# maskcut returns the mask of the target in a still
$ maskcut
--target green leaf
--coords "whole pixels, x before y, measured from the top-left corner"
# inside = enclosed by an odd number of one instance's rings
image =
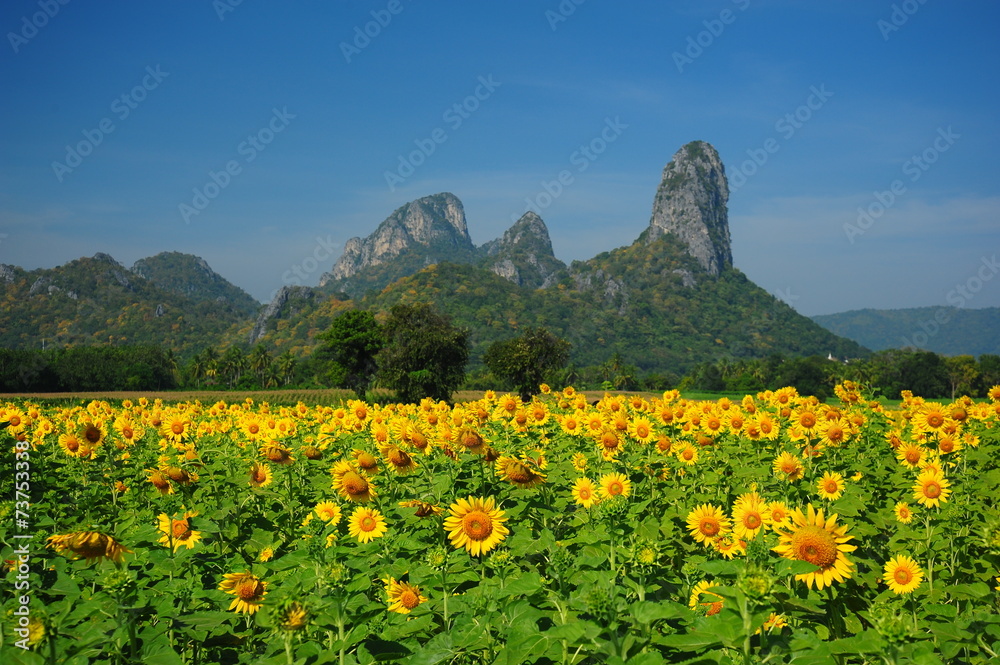
[[[529,571],[524,573],[512,581],[506,584],[500,592],[500,597],[507,597],[515,595],[530,595],[542,587],[542,581],[540,575],[534,571]]]
[[[373,638],[365,641],[364,645],[375,661],[388,661],[395,660],[406,657],[412,653],[407,647],[398,642]]]

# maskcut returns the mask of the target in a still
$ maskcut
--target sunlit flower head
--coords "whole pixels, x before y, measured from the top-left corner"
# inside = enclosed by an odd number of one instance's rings
[[[388,611],[404,614],[408,614],[414,609],[421,604],[427,602],[428,598],[422,594],[419,587],[405,582],[400,582],[391,577],[383,579],[387,595]]]
[[[502,509],[497,508],[493,497],[478,498],[469,497],[464,499],[459,499],[449,507],[450,515],[444,519],[444,527],[453,546],[457,548],[465,548],[471,555],[476,556],[486,553],[501,543],[510,532],[503,523],[507,520]]]
[[[219,584],[218,589],[231,595],[235,596],[228,609],[239,614],[252,614],[259,610],[267,593],[268,583],[249,572],[229,573],[224,575],[223,581]]]
[[[897,595],[911,593],[919,586],[924,576],[923,572],[915,560],[905,555],[896,555],[885,564],[883,572],[883,579],[892,591]]]
[[[851,577],[853,566],[845,554],[854,551],[856,547],[846,542],[854,538],[846,534],[847,526],[838,526],[836,522],[837,514],[825,519],[823,509],[816,510],[810,503],[805,513],[799,509],[793,510],[791,516],[791,525],[779,532],[780,543],[772,550],[788,559],[804,561],[815,565],[817,570],[795,576],[797,580],[804,581],[810,588],[815,584],[816,588],[821,590],[835,581],[841,582]]]

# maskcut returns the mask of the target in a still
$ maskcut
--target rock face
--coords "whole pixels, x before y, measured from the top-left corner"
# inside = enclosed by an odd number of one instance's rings
[[[271,302],[265,306],[257,318],[248,338],[248,342],[252,345],[261,340],[272,327],[272,322],[280,318],[290,318],[300,311],[312,305],[316,297],[315,291],[311,287],[291,286],[285,285],[277,292]]]
[[[543,288],[552,284],[565,270],[565,264],[554,256],[550,237],[546,226],[541,218],[533,212],[528,211],[499,238],[488,242],[478,248],[482,266],[520,286],[526,286],[532,288]]]
[[[331,270],[319,279],[321,288],[332,282],[348,280],[364,270],[385,264],[405,254],[420,254],[424,265],[467,257],[475,250],[468,232],[464,210],[461,201],[451,193],[441,193],[419,199],[399,208],[378,226],[372,234],[363,239],[355,237],[347,241],[343,253]]]
[[[694,141],[683,146],[666,166],[655,197],[650,224],[644,235],[645,242],[651,242],[665,234],[670,234],[686,244],[690,255],[711,275],[716,276],[723,270],[732,266],[732,256],[728,221],[727,204],[729,192],[724,167],[715,148],[703,141]]]
[[[252,317],[260,310],[260,304],[246,292],[232,284],[214,271],[204,259],[193,255],[176,252],[163,252],[154,256],[141,259],[132,266],[131,272],[168,291],[202,302],[211,302],[230,306],[246,317]]]

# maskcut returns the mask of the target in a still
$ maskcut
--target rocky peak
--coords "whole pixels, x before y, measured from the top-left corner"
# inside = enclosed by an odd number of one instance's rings
[[[694,141],[683,146],[666,166],[655,197],[650,224],[643,236],[646,243],[651,242],[668,233],[686,244],[688,253],[711,275],[717,275],[723,270],[732,266],[732,257],[727,208],[729,192],[724,167],[715,147],[703,141]]]
[[[441,260],[453,260],[456,252],[461,255],[473,252],[474,247],[468,233],[464,209],[460,200],[451,193],[441,193],[413,201],[399,208],[383,221],[373,233],[365,238],[352,238],[345,243],[344,252],[330,271],[322,276],[319,283],[323,286],[332,281],[348,279],[363,270],[386,263],[406,252],[421,252],[425,264],[435,263]]]
[[[535,212],[527,212],[499,238],[488,242],[478,248],[478,252],[483,258],[481,262],[482,266],[503,277],[519,285],[540,288],[550,285],[556,276],[565,270],[565,265],[554,256],[550,237],[546,226],[543,221]]]

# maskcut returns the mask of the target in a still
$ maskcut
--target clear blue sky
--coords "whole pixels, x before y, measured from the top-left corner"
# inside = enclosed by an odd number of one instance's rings
[[[997,185],[1000,5],[995,2],[883,1],[798,2],[775,0],[660,1],[546,0],[495,3],[419,0],[96,2],[7,0],[0,9],[0,74],[5,99],[0,107],[0,262],[39,269],[103,251],[125,264],[169,249],[200,255],[224,277],[265,301],[297,267],[311,285],[334,263],[348,237],[367,234],[396,208],[417,197],[450,190],[464,202],[474,243],[497,238],[532,198],[550,229],[556,255],[567,262],[630,243],[646,227],[663,167],[682,144],[699,138],[717,146],[734,186],[729,208],[735,266],[808,316],[866,307],[889,308],[957,304],[967,307],[1000,306],[1000,275],[990,259],[1000,253],[1000,189]],[[539,196],[564,169],[573,177],[556,197]],[[873,217],[858,224],[859,207],[872,209]],[[577,152],[591,142],[601,154]]]

